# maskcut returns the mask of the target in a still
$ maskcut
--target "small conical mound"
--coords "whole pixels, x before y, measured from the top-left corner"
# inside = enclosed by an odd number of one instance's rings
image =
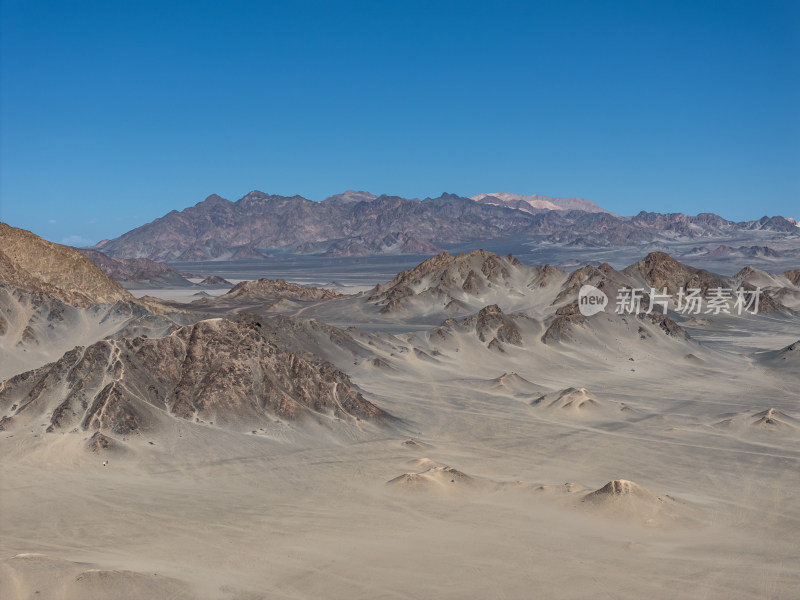
[[[406,473],[386,482],[389,486],[418,491],[428,491],[475,490],[485,486],[486,481],[471,476],[449,466],[435,466],[419,473]]]
[[[753,420],[752,425],[759,426],[766,428],[778,428],[785,429],[798,427],[794,424],[795,419],[774,408],[770,408],[752,415]]]
[[[680,505],[668,496],[659,496],[647,489],[629,480],[619,479],[610,481],[602,487],[585,495],[581,500],[582,505],[613,516],[649,526],[662,524],[667,521],[685,520],[688,507]]]
[[[487,390],[501,392],[516,394],[529,394],[536,390],[538,386],[521,376],[515,372],[506,372],[500,376],[485,382],[484,386]]]
[[[577,388],[571,387],[560,391],[543,395],[530,402],[532,406],[550,409],[557,409],[576,414],[583,414],[607,407],[606,403],[599,400],[585,388]]]
[[[589,494],[589,496],[595,496],[599,497],[606,496],[636,496],[655,497],[654,495],[634,482],[620,479],[611,481],[601,488]]]

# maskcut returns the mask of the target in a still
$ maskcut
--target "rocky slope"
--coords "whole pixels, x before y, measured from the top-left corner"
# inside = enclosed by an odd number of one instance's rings
[[[752,287],[758,287],[770,294],[771,297],[785,306],[796,311],[800,310],[800,270],[789,271],[779,274],[775,274],[749,266],[734,275],[734,279]]]
[[[800,287],[800,269],[796,269],[798,270],[792,270],[786,271],[782,274],[794,285]]]
[[[595,286],[608,297],[607,313],[615,312],[619,306],[617,300],[621,291],[639,290],[641,311],[648,311],[650,290],[654,287],[659,295],[665,287],[669,298],[669,310],[676,310],[679,290],[700,289],[703,300],[702,311],[707,309],[706,300],[718,288],[735,290],[741,287],[749,292],[758,287],[762,287],[758,309],[760,313],[791,315],[800,290],[787,275],[763,277],[724,276],[681,263],[662,252],[653,252],[641,260],[620,271],[605,262],[598,267],[587,265],[568,273],[549,265],[529,267],[510,255],[505,257],[481,250],[454,256],[442,253],[398,274],[393,280],[377,286],[365,295],[364,301],[378,308],[382,314],[399,319],[439,314],[443,317],[469,314],[493,303],[505,312],[523,312],[540,319],[561,316],[568,320],[578,321],[583,318],[577,311],[578,296],[582,286]],[[732,291],[728,309],[733,310],[735,296]],[[657,312],[663,311],[660,304],[653,309]]]
[[[758,312],[766,314],[778,313],[788,315],[792,314],[790,304],[785,306],[775,294],[776,289],[765,284],[767,279],[754,277],[742,277],[742,273],[756,272],[746,270],[731,278],[681,263],[664,252],[652,252],[643,259],[619,271],[605,263],[597,267],[588,265],[571,272],[552,305],[564,308],[563,316],[576,320],[582,316],[568,307],[575,304],[581,287],[587,284],[596,287],[610,299],[605,312],[613,312],[617,309],[615,300],[621,290],[642,289],[641,308],[646,311],[649,306],[649,292],[653,287],[659,294],[666,288],[670,311],[676,308],[679,290],[699,289],[704,299],[717,288],[735,290],[741,287],[749,292],[758,287],[762,287]],[[657,312],[663,311],[660,305],[653,309]],[[788,279],[783,278],[783,282],[790,285]],[[788,291],[781,288],[783,294]],[[702,310],[707,308],[704,304]]]
[[[335,290],[303,286],[280,279],[271,280],[263,278],[258,280],[240,282],[225,294],[217,299],[226,302],[276,301],[283,299],[305,301],[312,301],[329,300],[343,296]]]
[[[342,296],[334,290],[302,286],[279,279],[272,280],[264,278],[258,280],[241,282],[224,295],[232,300],[243,297],[260,299],[265,298],[270,299],[276,296],[301,300],[318,300],[329,299]]]
[[[624,269],[623,273],[636,281],[640,281],[648,286],[661,290],[666,288],[668,293],[676,294],[680,288],[698,288],[705,294],[710,288],[729,287],[731,283],[728,278],[678,262],[667,254],[663,252],[654,252],[649,254],[642,260]]]
[[[521,347],[536,341],[528,338],[525,334],[533,328],[537,328],[536,322],[525,314],[506,314],[496,305],[490,305],[483,308],[475,314],[469,316],[459,321],[452,319],[448,319],[433,333],[444,340],[455,333],[468,333],[475,336],[480,343],[484,345],[490,350],[501,353],[505,352],[508,347]]]
[[[0,284],[8,284],[25,290],[42,292],[53,298],[74,306],[85,307],[95,304],[134,301],[133,296],[118,283],[112,280],[88,258],[74,248],[49,242],[28,231],[12,227],[0,222]]]
[[[56,360],[67,351],[78,345],[89,345],[105,337],[141,336],[158,337],[165,335],[179,326],[196,321],[200,318],[185,312],[174,312],[167,314],[155,314],[136,302],[120,302],[113,304],[94,304],[86,308],[69,305],[42,292],[33,292],[12,286],[0,284],[0,381],[11,376],[40,366]]]
[[[195,285],[209,287],[214,286],[219,287],[230,286],[234,285],[232,283],[221,277],[212,275],[204,278],[199,282]]]
[[[381,308],[381,312],[389,314],[401,311],[423,312],[440,311],[453,313],[468,312],[493,303],[507,310],[530,301],[535,301],[534,297],[545,298],[550,290],[561,283],[566,274],[550,266],[538,267],[529,267],[510,255],[503,257],[481,250],[453,256],[445,252],[423,262],[416,267],[399,273],[393,280],[377,286],[368,293],[368,301]]]
[[[110,257],[97,250],[85,249],[78,250],[85,255],[109,277],[117,282],[130,287],[134,285],[146,285],[156,287],[167,286],[171,287],[182,286],[191,286],[192,284],[175,269],[165,263],[157,262],[144,258],[134,258],[128,259]]]
[[[437,246],[415,236],[400,232],[372,238],[358,237],[332,243],[322,255],[323,257],[410,254],[431,255],[444,251]]]
[[[77,344],[90,344],[103,337],[117,334],[121,328],[130,327],[149,335],[166,332],[177,322],[186,323],[193,318],[179,309],[167,307],[156,299],[136,299],[118,283],[111,279],[85,255],[73,248],[48,242],[29,232],[0,223],[0,379],[37,367],[53,360]]]
[[[779,251],[775,250],[768,246],[743,246],[733,247],[722,244],[713,249],[708,249],[702,248],[696,249],[696,254],[708,258],[730,258],[734,257],[741,258],[779,258],[783,256]]]
[[[666,289],[669,294],[676,295],[681,287],[685,290],[693,288],[700,289],[704,296],[718,288],[735,290],[741,288],[750,292],[761,285],[754,285],[742,278],[722,276],[702,269],[698,269],[679,262],[663,252],[655,252],[648,255],[642,260],[624,269],[623,273],[631,278],[633,287],[643,284],[658,290]],[[760,295],[758,311],[763,314],[793,314],[792,310],[773,295],[774,290],[763,288]]]
[[[89,344],[114,332],[147,311],[132,302],[119,303],[112,305],[94,305],[89,308],[74,307],[40,292],[33,292],[7,285],[0,285],[0,380],[55,360],[77,344]]]
[[[323,423],[326,419],[341,419],[354,422],[360,419],[384,420],[390,417],[366,399],[353,386],[345,374],[326,362],[313,362],[282,350],[267,340],[256,323],[236,323],[223,319],[212,319],[181,328],[165,337],[153,339],[139,337],[100,341],[88,347],[77,347],[52,364],[14,377],[0,384],[0,417],[5,430],[47,422],[47,432],[98,431],[106,435],[134,435],[159,429],[169,418],[190,419],[242,431],[273,422],[277,418],[293,421],[311,418]]]

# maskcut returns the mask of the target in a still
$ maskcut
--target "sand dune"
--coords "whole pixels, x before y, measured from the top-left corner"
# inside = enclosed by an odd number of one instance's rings
[[[407,463],[414,467],[419,471],[423,471],[435,468],[443,468],[447,466],[429,458],[420,458],[418,459],[413,459]]]
[[[762,364],[769,367],[794,370],[800,367],[800,340],[776,351],[770,351],[754,354],[755,358]]]
[[[793,417],[775,408],[770,408],[754,413],[735,413],[716,423],[715,427],[734,431],[745,434],[752,433],[772,435],[788,435],[794,437],[800,436],[800,421]]]
[[[626,480],[612,480],[602,487],[585,495],[581,500],[582,505],[593,510],[618,518],[623,518],[639,524],[650,526],[666,525],[683,519],[687,519],[690,512],[689,508],[678,503],[668,496],[660,496],[633,482]]]
[[[570,388],[542,395],[530,401],[531,406],[552,415],[570,416],[580,418],[616,417],[622,418],[625,412],[631,411],[623,404],[599,399],[585,388]]]
[[[492,482],[471,476],[449,466],[432,466],[421,472],[415,473],[406,473],[388,481],[387,485],[405,490],[432,492],[443,492],[448,493],[470,491],[476,491],[494,486]]]
[[[47,598],[69,600],[106,600],[109,596],[109,590],[120,590],[113,595],[119,598],[149,600],[156,598],[168,598],[178,600],[195,598],[197,592],[185,583],[153,573],[144,573],[125,570],[102,569],[92,565],[54,558],[43,554],[27,553],[14,556],[0,562],[0,596],[7,598]]]
[[[516,395],[525,395],[533,393],[540,387],[515,372],[506,372],[500,376],[489,380],[483,381],[477,384],[481,389],[498,393],[506,393]]]
[[[578,494],[587,490],[586,486],[572,482],[568,482],[560,485],[545,484],[536,486],[534,489],[537,493],[548,494],[566,495],[567,494]]]
[[[797,420],[774,408],[769,408],[752,416],[755,421],[754,425],[761,426],[791,427],[798,428],[798,422]]]

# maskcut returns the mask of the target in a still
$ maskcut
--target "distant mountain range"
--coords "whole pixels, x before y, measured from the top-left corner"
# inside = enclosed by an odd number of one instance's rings
[[[589,201],[577,198],[560,199],[541,196],[524,196],[499,192],[467,198],[452,194],[422,200],[350,191],[316,202],[298,196],[286,197],[253,191],[234,203],[214,194],[192,207],[170,213],[112,240],[105,240],[92,248],[115,258],[145,258],[158,261],[190,262],[194,261],[256,259],[278,252],[332,256],[361,256],[379,254],[436,254],[442,245],[470,243],[516,236],[529,236],[547,243],[576,247],[626,246],[667,239],[720,237],[746,231],[765,230],[779,234],[800,235],[795,221],[781,217],[765,217],[757,221],[732,222],[710,212],[691,217],[681,213],[666,214],[642,212],[630,218],[614,215]]]

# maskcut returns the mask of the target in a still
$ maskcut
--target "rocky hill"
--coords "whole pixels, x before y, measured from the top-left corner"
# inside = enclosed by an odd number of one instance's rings
[[[175,269],[165,263],[157,262],[144,258],[113,258],[97,250],[87,249],[79,249],[80,252],[86,256],[104,272],[108,277],[122,284],[130,286],[137,285],[147,285],[155,287],[168,286],[172,287],[179,286],[191,286],[192,284]]]
[[[632,278],[658,290],[667,289],[668,294],[676,294],[680,288],[699,288],[704,294],[711,288],[724,287],[730,287],[731,283],[729,279],[702,269],[698,269],[679,262],[663,252],[654,252],[649,254],[642,260],[637,262],[623,270],[624,274]]]
[[[759,287],[785,306],[796,311],[800,311],[800,270],[787,271],[780,274],[775,274],[749,266],[734,275],[734,279],[752,287]]]
[[[0,416],[4,429],[48,421],[47,430],[67,432],[74,430],[97,431],[107,435],[132,435],[155,430],[171,418],[188,419],[244,431],[273,422],[275,418],[296,421],[311,418],[323,423],[326,419],[359,420],[384,420],[390,417],[362,396],[345,374],[326,362],[314,362],[282,350],[268,341],[260,331],[259,324],[213,319],[183,327],[164,337],[152,339],[142,337],[105,340],[69,351],[57,362],[16,376],[0,384]]]
[[[280,279],[272,280],[263,278],[255,281],[245,281],[238,284],[225,294],[222,298],[233,300],[241,299],[254,300],[252,299],[269,300],[277,298],[284,298],[296,300],[313,301],[330,299],[343,296],[334,290],[303,286]]]
[[[523,301],[526,296],[532,296],[531,289],[537,287],[541,293],[542,285],[540,268],[528,267],[512,256],[501,257],[491,252],[478,250],[454,256],[444,252],[423,262],[416,267],[399,273],[393,280],[375,287],[368,295],[368,301],[381,307],[381,312],[387,314],[410,310],[420,312],[439,310],[454,313],[464,312],[498,303],[508,308],[516,301]]]
[[[576,310],[580,289],[586,285],[595,286],[609,298],[605,312],[616,311],[615,301],[621,290],[641,289],[640,311],[648,310],[650,287],[660,292],[666,287],[671,311],[676,309],[679,289],[699,288],[704,299],[716,288],[735,290],[741,287],[749,291],[762,287],[758,309],[760,313],[790,315],[800,300],[800,287],[793,284],[787,274],[776,276],[750,269],[734,277],[724,276],[681,263],[664,252],[654,252],[621,271],[604,262],[598,267],[587,265],[568,273],[549,265],[532,267],[524,264],[511,255],[504,257],[482,250],[456,255],[442,253],[398,274],[392,281],[376,286],[362,300],[378,308],[382,314],[400,319],[438,314],[445,318],[472,313],[488,305],[495,305],[506,312],[522,312],[540,318],[550,318],[564,307],[564,320],[580,321],[584,318]]]
[[[133,301],[134,297],[118,283],[112,280],[88,258],[76,249],[47,241],[28,231],[12,227],[0,222],[0,284],[8,284],[25,290],[44,293],[53,298],[73,306],[86,307],[95,304]]]
[[[0,380],[56,360],[66,351],[80,344],[89,344],[115,332],[148,312],[142,307],[131,302],[96,305],[86,308],[71,306],[40,291],[29,291],[13,286],[0,284]]]

